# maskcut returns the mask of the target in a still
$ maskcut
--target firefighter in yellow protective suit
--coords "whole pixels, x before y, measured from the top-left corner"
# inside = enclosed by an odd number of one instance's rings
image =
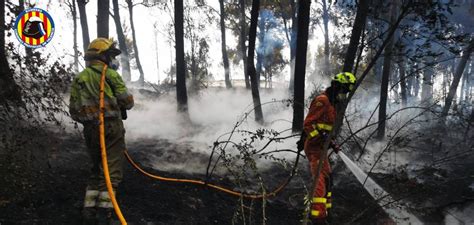
[[[299,141],[297,143],[299,151],[304,150],[309,162],[312,175],[315,178],[324,143],[332,130],[336,119],[336,105],[340,100],[345,98],[348,93],[352,90],[356,80],[355,76],[352,73],[346,72],[340,73],[333,77],[331,84],[324,92],[314,98],[310,105],[309,111],[304,121],[304,130]],[[332,194],[330,190],[331,184],[331,170],[327,156],[324,156],[324,163],[318,180],[316,183],[311,203],[311,216],[313,224],[326,224],[326,220],[328,216],[328,212],[332,206],[331,197]],[[332,141],[330,146],[337,153],[340,147]]]
[[[85,55],[86,67],[83,71],[76,75],[72,83],[69,110],[72,119],[82,124],[84,128],[83,133],[92,163],[92,172],[87,185],[84,202],[83,215],[83,224],[109,224],[112,217],[113,207],[106,188],[101,161],[101,153],[99,141],[99,88],[101,75],[104,65],[107,65],[104,101],[105,109],[104,113],[105,123],[105,137],[109,170],[112,184],[115,192],[122,178],[122,166],[124,159],[123,153],[126,148],[124,137],[125,132],[122,120],[126,118],[126,111],[132,108],[134,104],[133,96],[128,91],[123,80],[116,70],[118,66],[116,57],[122,52],[115,47],[115,43],[112,39],[98,38],[91,42]]]

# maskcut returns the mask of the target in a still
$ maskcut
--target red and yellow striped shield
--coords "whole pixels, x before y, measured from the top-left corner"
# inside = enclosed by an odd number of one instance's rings
[[[51,16],[44,10],[37,8],[32,8],[24,11],[16,18],[16,22],[14,27],[15,33],[19,41],[24,45],[31,48],[38,48],[43,47],[50,42],[54,34],[54,22]]]

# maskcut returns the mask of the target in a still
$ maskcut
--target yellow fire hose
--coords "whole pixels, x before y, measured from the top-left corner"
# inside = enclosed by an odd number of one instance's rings
[[[107,66],[108,65],[104,64],[101,75],[100,85],[99,104],[100,109],[99,112],[99,123],[100,143],[102,160],[102,164],[108,193],[113,205],[116,214],[120,221],[122,225],[128,225],[124,217],[116,200],[115,196],[111,182],[108,165],[106,146],[105,139],[104,113],[104,95],[105,75],[107,70]]]
[[[206,186],[220,191],[234,196],[253,199],[259,199],[272,197],[276,196],[279,192],[283,190],[290,181],[296,172],[296,169],[298,162],[300,154],[298,153],[296,158],[295,163],[290,176],[286,180],[270,193],[262,194],[248,194],[231,190],[217,185],[211,184],[201,180],[184,179],[172,178],[164,177],[152,174],[148,172],[143,169],[135,162],[133,160],[130,156],[126,150],[125,155],[127,159],[134,168],[146,176],[155,179],[163,181],[172,182],[188,183]]]
[[[234,196],[253,199],[261,199],[275,196],[286,187],[296,172],[296,168],[298,163],[300,154],[298,153],[290,176],[280,185],[276,189],[269,193],[263,194],[248,194],[231,190],[217,185],[211,184],[201,180],[170,178],[160,176],[149,173],[140,167],[130,156],[125,149],[124,153],[127,159],[134,168],[143,174],[151,178],[163,181],[172,182],[188,183],[206,186]],[[99,107],[100,107],[99,116],[99,123],[100,143],[103,169],[108,193],[113,205],[114,210],[122,225],[127,225],[127,223],[116,200],[111,181],[109,172],[105,139],[104,112],[104,96],[105,76],[107,69],[107,65],[104,65],[102,70],[100,84]]]

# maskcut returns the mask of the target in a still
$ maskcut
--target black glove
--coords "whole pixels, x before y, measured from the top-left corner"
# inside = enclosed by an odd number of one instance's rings
[[[333,149],[336,154],[338,154],[339,150],[340,152],[340,147],[336,142],[332,140],[330,143],[330,146],[329,147]]]
[[[305,141],[307,137],[306,133],[303,131],[300,137],[300,138],[301,139],[296,142],[297,146],[298,152],[301,152],[304,148]]]

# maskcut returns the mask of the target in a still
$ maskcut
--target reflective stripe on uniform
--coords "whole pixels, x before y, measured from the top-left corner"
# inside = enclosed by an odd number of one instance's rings
[[[327,199],[323,197],[314,197],[312,201],[312,203],[325,203],[323,204],[327,203]]]
[[[100,192],[100,194],[98,200],[98,207],[103,208],[113,208],[113,204],[112,204],[111,200],[107,191],[103,191],[105,192]]]
[[[333,126],[328,124],[318,123],[319,124],[314,124],[312,125],[314,129],[314,130],[310,132],[308,137],[311,138],[313,138],[320,134],[319,133],[318,129],[319,130],[332,131]]]
[[[316,210],[311,210],[311,215],[317,217],[320,215],[320,211]]]
[[[84,203],[84,207],[95,207],[96,205],[97,196],[99,195],[99,191],[95,190],[87,190],[85,196]]]
[[[331,197],[332,196],[332,192],[327,192],[327,197]]]
[[[327,209],[332,208],[332,203],[326,203],[326,207]]]
[[[312,130],[314,131],[310,132],[308,137],[312,138],[318,135],[320,133],[316,130]]]
[[[315,129],[322,130],[331,131],[333,127],[334,126],[327,124],[319,123],[315,125],[313,123],[313,128]]]

